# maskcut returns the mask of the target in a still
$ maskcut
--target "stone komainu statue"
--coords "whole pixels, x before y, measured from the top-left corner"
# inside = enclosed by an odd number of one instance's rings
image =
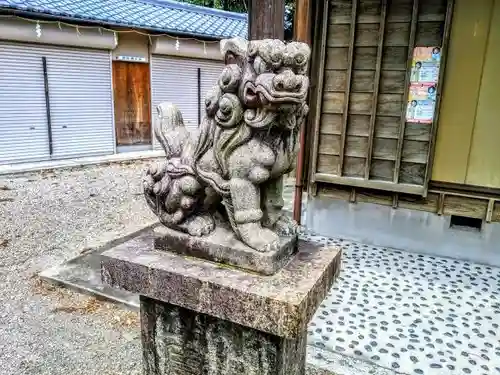
[[[271,251],[279,247],[279,235],[291,235],[296,233],[297,223],[281,212],[283,204],[282,193],[283,175],[293,170],[299,128],[308,112],[306,101],[309,85],[309,81],[306,75],[310,54],[308,45],[295,42],[286,44],[278,40],[247,41],[239,38],[221,41],[221,50],[226,64],[216,84],[208,93],[205,100],[206,114],[197,132],[192,134],[184,127],[181,113],[173,103],[161,103],[157,109],[160,120],[155,127],[155,135],[165,150],[166,162],[162,167],[152,166],[147,170],[143,180],[146,200],[165,226],[197,236],[210,234],[220,220],[228,222],[238,238],[245,244],[258,251]]]

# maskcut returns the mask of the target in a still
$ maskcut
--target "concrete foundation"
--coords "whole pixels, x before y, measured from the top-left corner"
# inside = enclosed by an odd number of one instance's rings
[[[353,203],[329,198],[309,197],[307,205],[307,227],[314,232],[326,236],[348,239],[370,245],[400,249],[413,252],[444,257],[448,257],[490,265],[500,266],[500,223],[483,223],[481,230],[475,230],[464,228],[455,228],[450,225],[450,216],[440,216],[434,213],[384,206],[368,203]]]

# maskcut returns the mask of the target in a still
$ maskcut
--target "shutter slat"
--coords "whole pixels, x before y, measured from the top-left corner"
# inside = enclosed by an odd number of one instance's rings
[[[46,56],[50,96],[53,144],[53,158],[57,159],[100,154],[112,154],[114,150],[114,136],[111,73],[111,61],[108,51],[1,42],[0,47],[0,86],[2,90],[0,97],[0,163],[17,162],[32,160],[44,160],[49,158],[47,119],[45,105],[44,82],[42,63],[42,57]]]
[[[152,113],[153,111],[153,125],[157,123],[158,119],[156,108],[161,102],[171,102],[178,106],[182,113],[185,125],[190,130],[196,130],[198,127],[198,82],[197,69],[199,65],[199,61],[190,59],[186,59],[153,55],[151,61]],[[155,138],[154,141],[154,146],[157,150],[161,147]]]
[[[205,115],[205,98],[208,92],[211,88],[217,84],[218,79],[224,68],[224,63],[219,61],[204,61],[200,64],[201,70],[201,107],[202,119]]]
[[[0,164],[33,160],[43,160],[49,157],[47,126],[42,62],[40,55],[33,54],[31,49],[27,46],[12,46],[5,44],[0,44],[0,85],[2,93],[0,97]]]

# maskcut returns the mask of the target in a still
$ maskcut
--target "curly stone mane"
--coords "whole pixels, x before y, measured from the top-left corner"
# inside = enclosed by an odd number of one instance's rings
[[[214,213],[220,203],[224,205],[228,219],[234,231],[244,243],[253,248],[260,247],[243,238],[249,222],[263,224],[263,219],[270,216],[261,202],[265,197],[269,182],[278,180],[293,167],[298,130],[308,111],[306,100],[309,83],[306,74],[310,52],[306,44],[293,42],[286,44],[278,40],[247,41],[239,38],[221,41],[221,50],[226,64],[215,86],[207,93],[205,103],[205,116],[196,135],[190,134],[183,125],[182,116],[174,104],[164,103],[158,107],[159,122],[155,127],[155,135],[165,150],[167,162],[162,168],[154,167],[146,172],[144,183],[146,200],[164,225],[196,235],[208,234],[214,227]],[[254,201],[245,208],[239,202],[241,193],[243,199],[250,198]],[[242,193],[241,189],[249,190]]]

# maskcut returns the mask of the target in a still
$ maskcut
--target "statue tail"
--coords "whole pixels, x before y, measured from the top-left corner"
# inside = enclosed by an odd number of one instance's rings
[[[158,120],[154,127],[155,136],[162,146],[165,152],[167,159],[180,156],[185,143],[189,137],[189,133],[184,124],[182,114],[176,105],[168,102],[164,102],[157,106]]]

